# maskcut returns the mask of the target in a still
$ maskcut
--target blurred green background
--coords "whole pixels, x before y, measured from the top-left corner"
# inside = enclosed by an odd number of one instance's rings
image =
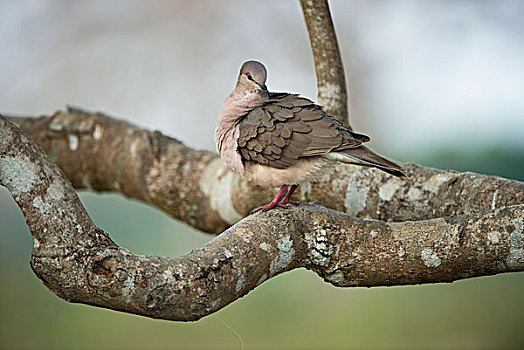
[[[246,349],[522,349],[524,341],[524,273],[515,273],[457,281],[451,284],[366,288],[336,288],[325,283],[313,273],[305,270],[296,270],[271,279],[244,297],[218,312],[195,323],[182,323],[156,320],[88,306],[66,303],[48,291],[32,272],[28,264],[32,242],[31,237],[20,212],[5,189],[0,188],[1,289],[1,325],[0,348],[5,349],[240,349],[240,342],[234,333],[221,323],[218,316],[241,335]],[[115,241],[135,253],[177,256],[202,245],[212,238],[173,220],[157,210],[115,194],[98,194],[82,191],[80,196],[95,223],[110,233]],[[506,166],[498,164],[489,169],[485,166],[493,162],[490,151],[485,158],[442,152],[455,164],[462,158],[462,170],[483,170],[488,173],[504,175],[516,174],[523,181],[524,167],[524,152],[494,151],[497,155],[510,160]],[[445,158],[440,158],[440,152],[424,160],[421,156],[419,162],[430,164],[436,158],[445,167]],[[474,165],[471,159],[479,159]]]
[[[49,115],[68,104],[112,114],[148,128],[159,130],[197,148],[214,150],[213,132],[220,107],[233,87],[241,62],[255,58],[266,64],[269,72],[267,85],[270,90],[296,92],[315,100],[316,92],[315,73],[306,30],[297,0],[111,0],[69,1],[61,0],[0,0],[0,114]],[[6,190],[0,187],[0,254],[1,284],[0,349],[241,349],[240,341],[221,319],[241,335],[246,349],[524,349],[524,272],[460,281],[450,284],[379,288],[334,288],[307,271],[299,270],[276,277],[216,314],[191,324],[162,321],[64,302],[47,290],[29,268],[31,236],[17,207]],[[520,0],[404,1],[330,0],[351,96],[352,124],[356,131],[371,135],[373,149],[393,159],[444,168],[475,171],[524,180],[524,2]],[[115,241],[135,253],[177,256],[202,245],[212,238],[173,220],[157,210],[117,195],[82,192],[80,196],[95,223],[110,233]]]

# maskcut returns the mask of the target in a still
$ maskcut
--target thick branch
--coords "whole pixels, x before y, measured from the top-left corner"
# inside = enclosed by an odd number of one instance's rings
[[[300,0],[308,32],[314,60],[317,80],[318,98],[318,103],[323,106],[328,113],[335,116],[349,127],[349,120],[348,99],[344,69],[329,7],[327,0]]]
[[[503,272],[524,270],[523,225],[524,205],[485,212],[417,222],[395,223],[359,219],[314,205],[303,205],[289,209],[277,209],[249,216],[204,246],[176,259],[135,255],[115,245],[107,235],[92,223],[68,180],[44,151],[4,118],[0,116],[0,184],[7,187],[22,210],[34,238],[31,266],[49,289],[68,301],[84,303],[156,318],[175,320],[195,320],[212,313],[247,293],[266,280],[285,271],[300,267],[311,269],[336,286],[368,286],[440,282]]]
[[[99,113],[88,113],[73,109],[56,112],[52,117],[30,118],[11,118],[52,156],[76,188],[88,188],[100,191],[114,191],[154,205],[174,217],[186,222],[203,231],[218,233],[241,219],[254,207],[272,198],[273,190],[254,186],[232,173],[216,155],[209,152],[190,149],[174,139],[105,116]],[[405,166],[411,179],[399,179],[375,170],[340,164],[333,173],[300,187],[299,199],[305,201],[318,201],[330,208],[346,212],[357,217],[391,221],[420,220],[490,210],[524,203],[524,183],[491,176],[433,169],[411,164]]]

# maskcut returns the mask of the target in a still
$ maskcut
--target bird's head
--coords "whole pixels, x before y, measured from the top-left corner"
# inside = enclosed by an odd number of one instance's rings
[[[266,94],[268,93],[267,88],[265,84],[267,77],[267,73],[266,69],[263,64],[257,61],[251,60],[246,62],[242,65],[237,81],[237,88],[254,93],[261,93]]]
[[[237,80],[236,87],[226,100],[220,112],[220,120],[222,124],[235,125],[236,122],[244,117],[252,110],[264,104],[269,99],[269,93],[265,85],[267,74],[266,69],[262,63],[255,61],[247,61],[242,66]]]

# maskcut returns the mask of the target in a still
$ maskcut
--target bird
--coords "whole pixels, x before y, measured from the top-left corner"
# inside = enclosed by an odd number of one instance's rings
[[[407,175],[401,166],[377,154],[362,144],[371,141],[368,136],[354,132],[345,126],[338,120],[324,111],[322,107],[310,100],[297,94],[281,92],[269,92],[266,86],[267,70],[261,62],[250,60],[242,64],[234,89],[226,99],[220,111],[215,133],[215,140],[218,153],[232,171],[258,185],[280,189],[272,201],[268,204],[253,209],[250,213],[273,208],[299,204],[290,198],[300,184],[315,178],[331,170],[337,162],[373,167],[395,176],[402,177]]]

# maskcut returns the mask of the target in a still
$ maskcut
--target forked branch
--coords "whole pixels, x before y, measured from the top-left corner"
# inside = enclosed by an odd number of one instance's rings
[[[187,321],[195,320],[214,312],[247,293],[263,282],[283,272],[302,267],[312,270],[329,282],[338,286],[367,286],[443,282],[469,277],[524,270],[523,243],[524,204],[482,213],[469,214],[417,222],[393,223],[360,219],[315,205],[303,205],[288,209],[277,209],[247,217],[202,247],[178,258],[135,255],[111,241],[108,235],[92,223],[68,180],[46,153],[7,119],[0,117],[0,183],[8,189],[23,212],[34,239],[31,263],[33,270],[49,289],[66,300],[108,308],[156,318]]]

